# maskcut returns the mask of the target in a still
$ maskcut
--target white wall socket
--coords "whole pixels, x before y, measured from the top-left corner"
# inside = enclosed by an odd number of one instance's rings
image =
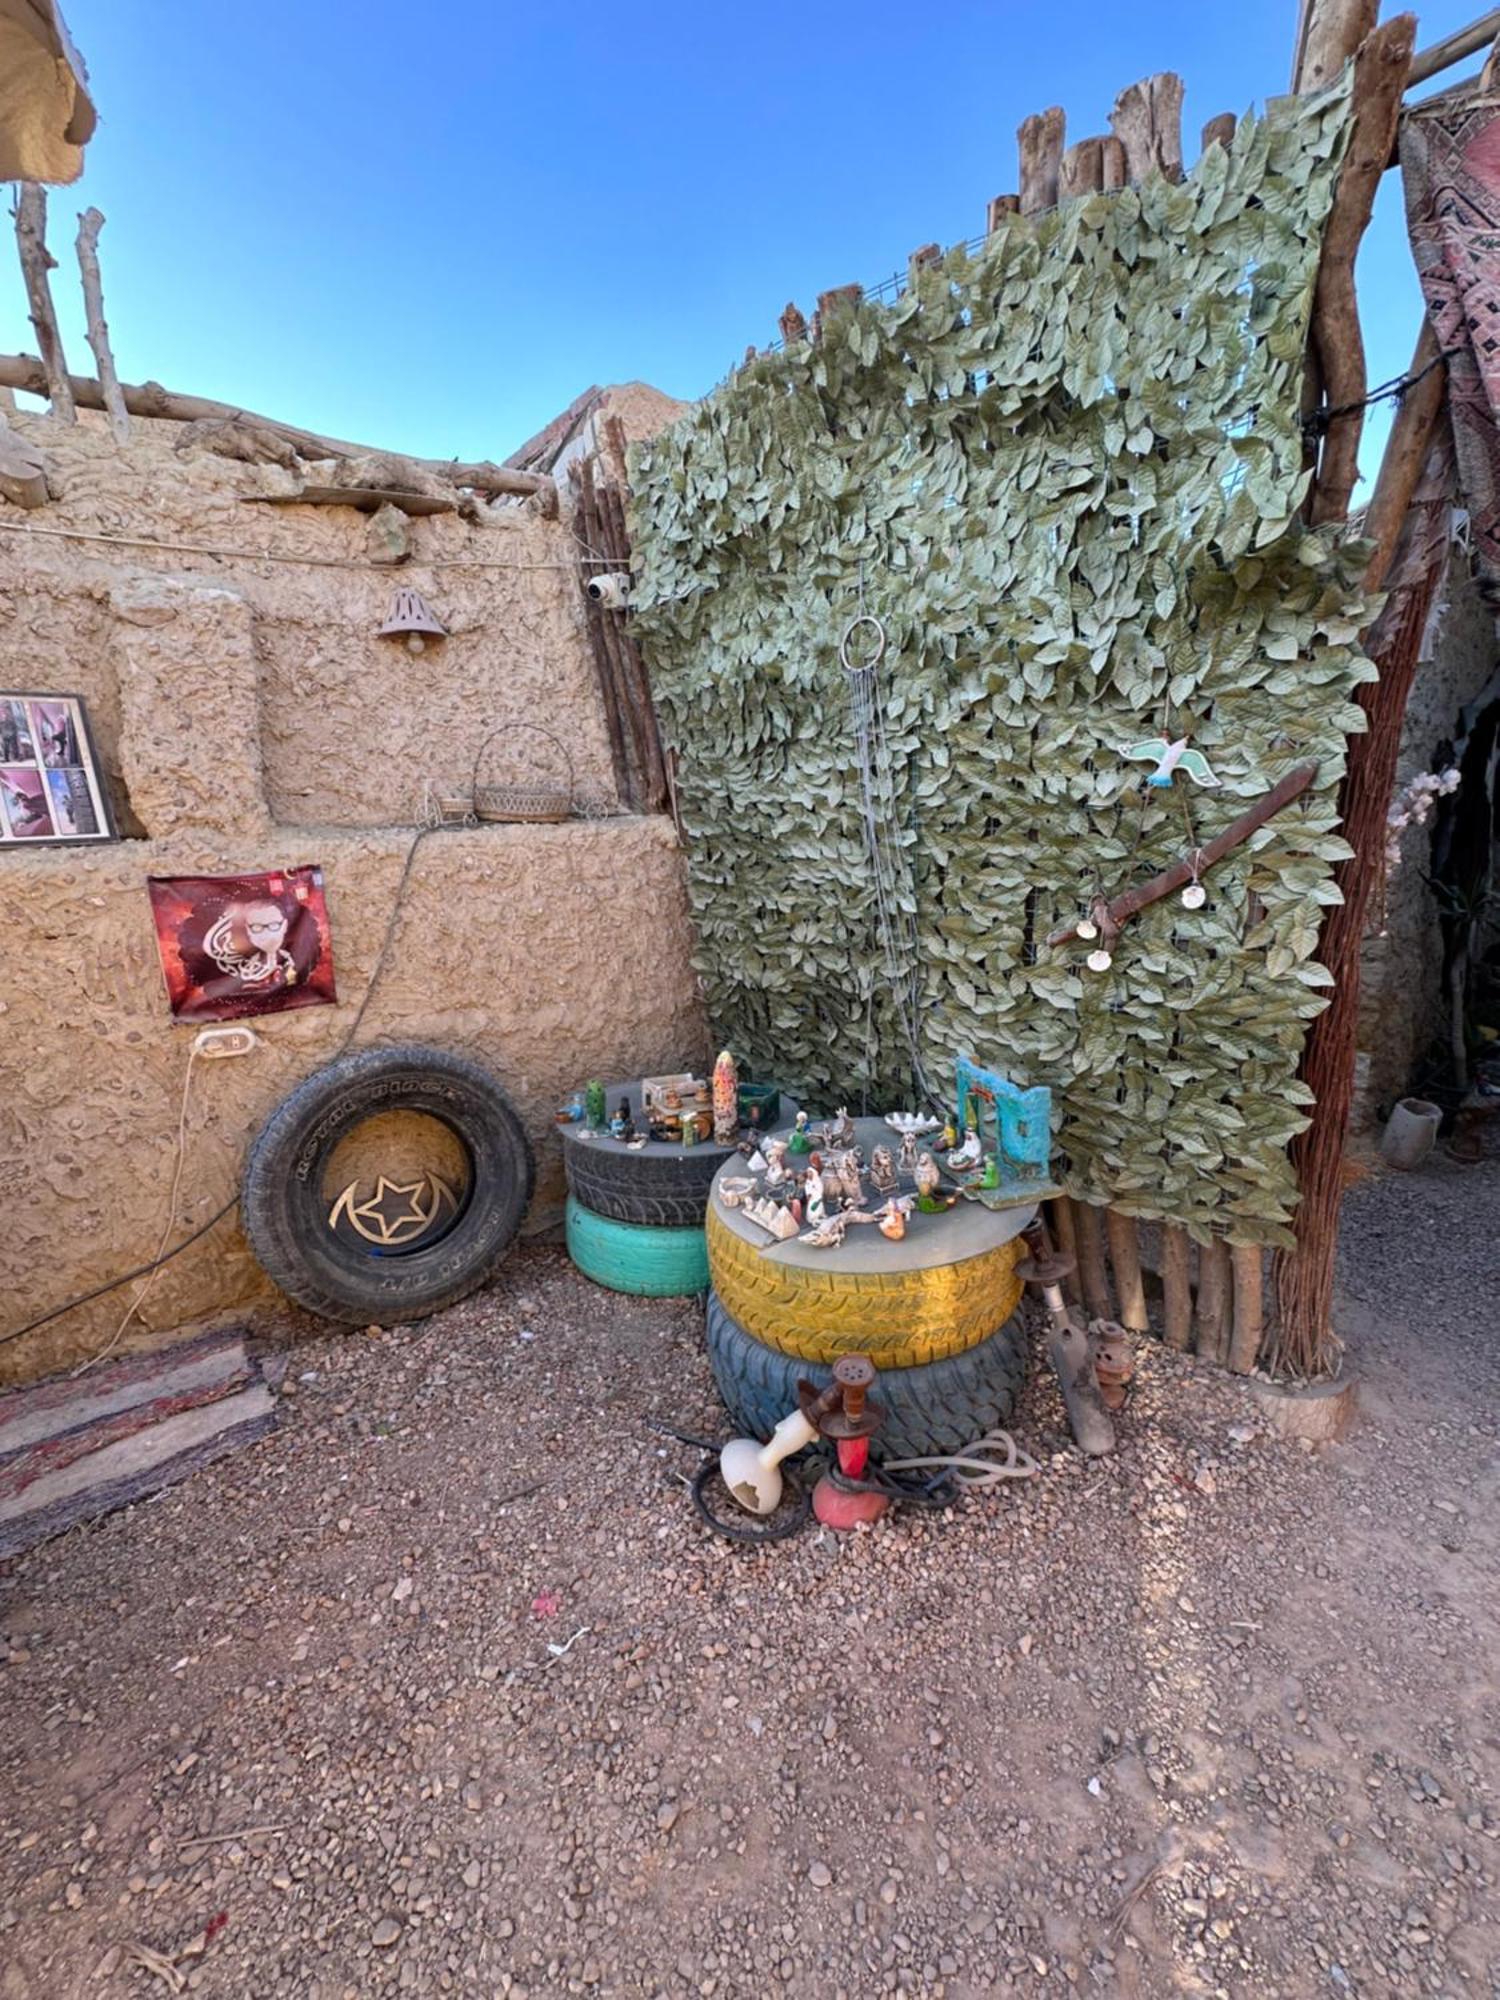
[[[259,1038],[249,1026],[224,1026],[201,1029],[195,1039],[194,1048],[204,1058],[222,1058],[249,1055],[259,1044]]]

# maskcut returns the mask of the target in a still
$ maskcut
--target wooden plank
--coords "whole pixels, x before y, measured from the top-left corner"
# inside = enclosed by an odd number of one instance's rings
[[[1103,173],[1103,137],[1086,137],[1066,149],[1062,156],[1059,170],[1058,199],[1063,200],[1101,190]]]
[[[1041,213],[1055,207],[1058,197],[1059,174],[1065,139],[1065,116],[1061,107],[1054,106],[1024,119],[1017,133],[1020,173],[1019,208],[1023,216]]]
[[[1064,1295],[1071,1302],[1077,1303],[1081,1300],[1082,1294],[1077,1267],[1078,1255],[1078,1236],[1074,1207],[1068,1196],[1058,1196],[1050,1205],[1054,1235],[1061,1250],[1074,1261],[1075,1268],[1062,1281]]]
[[[1112,132],[1124,147],[1128,180],[1138,183],[1154,170],[1173,180],[1182,179],[1181,115],[1184,91],[1182,79],[1174,72],[1160,72],[1127,87],[1117,98],[1110,119]]]
[[[1162,1275],[1164,1294],[1164,1325],[1166,1345],[1181,1352],[1188,1347],[1192,1329],[1192,1295],[1190,1279],[1190,1245],[1186,1229],[1176,1223],[1164,1223],[1162,1230]]]
[[[1363,428],[1367,372],[1355,285],[1355,261],[1394,142],[1415,40],[1416,18],[1410,13],[1398,15],[1373,32],[1361,45],[1354,60],[1352,129],[1325,232],[1318,271],[1311,328],[1324,404],[1337,412],[1325,431],[1307,513],[1312,525],[1345,520],[1358,475],[1358,451]]]
[[[1263,1273],[1264,1253],[1260,1246],[1235,1244],[1230,1247],[1232,1274],[1233,1326],[1228,1365],[1233,1372],[1247,1375],[1254,1367],[1260,1351],[1263,1335]]]
[[[1196,1325],[1196,1351],[1202,1358],[1222,1364],[1228,1357],[1231,1304],[1231,1279],[1229,1246],[1222,1238],[1214,1237],[1207,1246],[1200,1246]]]
[[[1105,1212],[1106,1227],[1118,1309],[1116,1316],[1120,1324],[1135,1332],[1148,1332],[1150,1324],[1146,1308],[1136,1221],[1110,1205]]]
[[[1114,1317],[1104,1252],[1104,1234],[1100,1208],[1094,1204],[1078,1200],[1073,1206],[1077,1233],[1080,1283],[1086,1310],[1091,1318],[1110,1319]]]

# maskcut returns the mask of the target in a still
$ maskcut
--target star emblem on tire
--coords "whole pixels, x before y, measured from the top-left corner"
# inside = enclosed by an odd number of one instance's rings
[[[337,1197],[328,1211],[328,1226],[332,1231],[343,1220],[363,1239],[381,1249],[399,1248],[426,1234],[441,1214],[445,1203],[455,1213],[459,1204],[453,1190],[438,1175],[428,1174],[411,1183],[397,1183],[379,1175],[374,1193],[362,1201],[357,1199],[361,1182],[353,1180]]]

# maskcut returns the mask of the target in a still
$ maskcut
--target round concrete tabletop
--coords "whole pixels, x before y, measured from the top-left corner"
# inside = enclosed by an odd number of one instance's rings
[[[580,1147],[592,1152],[612,1153],[626,1157],[657,1158],[691,1155],[704,1161],[707,1179],[707,1163],[713,1160],[724,1162],[738,1156],[735,1145],[727,1146],[712,1140],[700,1140],[690,1147],[677,1142],[660,1142],[646,1137],[644,1145],[621,1142],[608,1133],[590,1133],[582,1122],[566,1121],[557,1126],[565,1144]],[[647,1133],[642,1104],[642,1082],[638,1079],[631,1082],[612,1082],[605,1085],[606,1110],[609,1117],[615,1116],[622,1098],[628,1099],[632,1118],[643,1136]],[[780,1095],[782,1110],[794,1120],[800,1106],[784,1092]],[[742,1136],[752,1136],[747,1127]]]
[[[772,1261],[802,1268],[852,1275],[904,1273],[950,1265],[996,1249],[1018,1236],[1037,1212],[1034,1201],[1003,1209],[991,1209],[978,1202],[963,1199],[939,1215],[912,1210],[903,1240],[892,1243],[872,1224],[850,1225],[841,1244],[820,1250],[796,1239],[774,1240],[738,1208],[727,1208],[717,1192],[722,1179],[744,1174],[743,1159],[728,1160],[715,1176],[711,1196],[715,1218]],[[887,1144],[894,1155],[899,1151],[900,1137],[881,1117],[854,1120],[858,1140],[868,1163],[876,1145]],[[916,1193],[911,1177],[901,1176],[899,1192],[908,1196]],[[871,1190],[866,1172],[867,1207],[874,1209],[882,1200]],[[778,1127],[773,1137],[786,1137],[791,1127]],[[918,1138],[919,1149],[936,1134]]]

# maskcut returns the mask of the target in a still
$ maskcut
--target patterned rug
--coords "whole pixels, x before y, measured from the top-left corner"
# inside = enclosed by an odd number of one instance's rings
[[[1488,595],[1500,599],[1500,90],[1482,89],[1444,95],[1408,111],[1402,120],[1400,150],[1410,241],[1432,324],[1448,361],[1448,388],[1462,501],[1470,516],[1472,540]]]

